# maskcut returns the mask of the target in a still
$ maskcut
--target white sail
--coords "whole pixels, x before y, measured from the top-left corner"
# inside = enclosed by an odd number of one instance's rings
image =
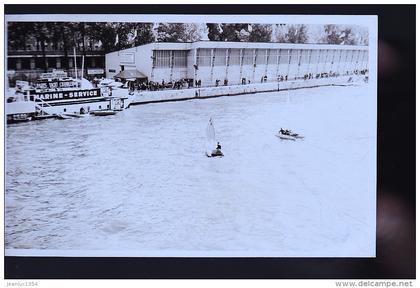
[[[206,153],[209,157],[210,156],[212,152],[216,147],[217,145],[215,131],[214,125],[212,119],[210,118],[207,126],[206,133]]]
[[[216,138],[215,135],[215,130],[213,122],[211,118],[210,117],[209,122],[207,128],[207,139],[213,141],[214,143]]]

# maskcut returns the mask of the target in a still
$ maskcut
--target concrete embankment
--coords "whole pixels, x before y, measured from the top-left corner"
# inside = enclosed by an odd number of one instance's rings
[[[334,77],[318,79],[299,80],[251,84],[213,87],[194,88],[174,90],[146,91],[135,92],[131,105],[153,103],[159,102],[178,101],[196,99],[201,99],[224,96],[230,96],[263,92],[270,92],[306,88],[310,88],[335,85],[348,85],[357,82],[361,82],[366,77],[362,75],[356,76],[350,76]]]

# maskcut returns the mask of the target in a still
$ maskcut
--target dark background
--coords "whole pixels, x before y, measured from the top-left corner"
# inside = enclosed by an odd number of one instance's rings
[[[415,279],[415,66],[415,5],[5,5],[5,14],[155,14],[159,13],[172,14],[263,14],[378,15],[379,27],[378,84],[378,138],[377,163],[377,258],[101,258],[29,257],[5,257],[5,279],[11,279],[96,278],[233,278],[346,279]]]

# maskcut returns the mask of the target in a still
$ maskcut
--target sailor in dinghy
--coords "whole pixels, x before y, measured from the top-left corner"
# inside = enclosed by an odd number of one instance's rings
[[[221,150],[221,146],[219,142],[217,142],[217,144],[216,149],[212,151],[211,155],[212,157],[219,156],[224,156]]]

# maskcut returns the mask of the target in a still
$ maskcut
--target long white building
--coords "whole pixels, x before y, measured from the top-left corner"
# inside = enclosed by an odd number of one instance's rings
[[[264,43],[204,41],[189,43],[152,43],[106,54],[106,75],[109,79],[124,70],[136,70],[147,76],[148,80],[161,83],[162,81],[169,82],[185,79],[190,79],[194,82],[200,80],[202,86],[215,86],[217,81],[222,86],[227,79],[228,85],[244,83],[274,82],[280,79],[286,79],[290,80],[302,78],[310,74],[315,78],[322,73],[349,74],[368,69],[368,46],[338,45],[308,44]]]

